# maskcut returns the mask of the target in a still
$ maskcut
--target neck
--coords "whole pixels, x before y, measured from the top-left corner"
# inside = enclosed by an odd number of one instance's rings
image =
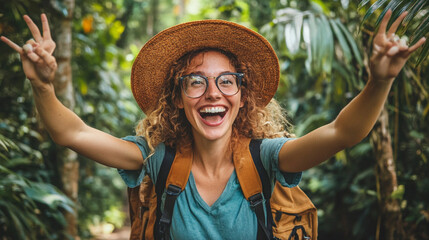
[[[201,140],[199,139],[195,139],[194,144],[194,152],[193,167],[195,167],[206,174],[213,176],[221,174],[225,169],[229,169],[233,166],[232,159],[232,152],[230,148],[230,136],[226,137],[228,138],[223,139],[213,140],[213,141],[205,139]]]

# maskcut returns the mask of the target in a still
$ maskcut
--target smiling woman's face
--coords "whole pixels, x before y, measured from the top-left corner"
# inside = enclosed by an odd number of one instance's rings
[[[192,133],[195,141],[200,141],[209,140],[211,141],[223,139],[227,142],[232,132],[232,126],[240,108],[244,105],[241,100],[241,91],[232,96],[226,96],[222,94],[216,86],[214,77],[216,77],[223,73],[230,72],[236,72],[236,69],[232,66],[228,57],[216,51],[203,52],[195,56],[191,61],[189,68],[184,74],[196,74],[209,77],[209,82],[207,90],[200,98],[189,98],[182,90],[181,97],[182,101],[179,104],[179,108],[184,109],[186,116],[192,127]]]

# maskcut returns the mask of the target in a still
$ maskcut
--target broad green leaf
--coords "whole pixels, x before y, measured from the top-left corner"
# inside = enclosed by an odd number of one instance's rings
[[[313,57],[312,56],[313,54],[311,46],[311,31],[310,22],[308,19],[304,19],[303,22],[303,31],[302,29],[303,35],[303,40],[305,44],[307,53],[307,57],[305,60],[305,67],[307,71],[311,76],[311,62]]]
[[[347,41],[343,34],[342,33],[339,26],[337,24],[338,22],[334,20],[331,20],[330,22],[333,30],[335,34],[335,37],[338,41],[340,45],[343,55],[345,64],[350,64],[352,58],[352,54],[350,49],[347,43]]]
[[[355,40],[347,28],[341,23],[340,19],[337,18],[335,21],[336,22],[338,27],[340,28],[347,39],[348,43],[352,50],[355,58],[357,60],[358,64],[362,66],[363,64],[363,63],[360,51]]]
[[[405,194],[405,189],[404,185],[399,185],[396,190],[394,190],[391,194],[391,198],[393,199],[402,200],[403,198],[404,192]]]
[[[287,23],[286,23],[284,31],[286,45],[288,49],[291,54],[295,54],[299,51],[301,38],[301,31],[302,27],[303,17],[302,15],[297,15],[299,16],[295,16],[291,22]]]
[[[330,75],[332,71],[332,64],[334,56],[334,43],[333,34],[328,20],[325,15],[321,15],[320,17],[321,21],[321,28],[325,36],[323,37],[321,42],[321,46],[320,46],[323,50],[321,58],[322,63],[321,61],[322,68],[324,73]]]

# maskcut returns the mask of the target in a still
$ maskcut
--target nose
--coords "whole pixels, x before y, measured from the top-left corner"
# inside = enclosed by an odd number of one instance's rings
[[[206,93],[205,94],[205,98],[211,100],[215,100],[220,99],[222,94],[218,88],[217,87],[215,81],[215,77],[209,77],[209,78],[209,82]],[[210,80],[210,79],[214,79],[212,80]]]

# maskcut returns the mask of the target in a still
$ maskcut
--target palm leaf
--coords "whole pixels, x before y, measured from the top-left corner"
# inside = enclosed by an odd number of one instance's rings
[[[410,44],[414,44],[420,39],[426,35],[429,31],[429,16],[426,16],[426,17],[417,28],[417,29],[413,35],[411,40],[410,43]]]
[[[428,57],[429,53],[429,45],[427,41],[423,46],[423,48],[420,54],[416,63],[416,65],[418,65],[422,63],[424,59],[425,60]]]
[[[303,53],[299,50],[304,42],[307,57],[305,60],[305,67],[310,76],[328,76],[332,74],[332,69],[335,53],[334,43],[338,42],[339,48],[344,59],[342,61],[348,64],[352,62],[355,58],[359,64],[362,64],[362,59],[355,41],[346,27],[341,22],[330,19],[322,13],[307,11],[300,11],[295,9],[287,8],[278,10],[274,23],[278,25],[278,35],[277,39],[281,45],[281,41],[286,46],[288,57],[293,58]]]
[[[366,13],[362,21],[363,22],[369,18],[372,14],[384,4],[387,0],[379,0],[377,1],[372,5],[371,6]]]
[[[323,72],[329,74],[331,74],[332,68],[332,64],[334,57],[334,44],[333,33],[331,29],[330,24],[328,20],[325,15],[320,15],[321,27],[322,32],[323,30],[323,34],[319,34],[322,36],[325,35],[322,39],[321,43],[323,43],[318,46],[323,50],[321,54],[322,66]]]
[[[352,57],[352,53],[345,37],[342,33],[340,28],[335,20],[331,20],[330,22],[334,33],[335,33],[335,37],[336,37],[343,51],[344,60],[345,64],[349,64],[351,61]]]
[[[336,23],[338,27],[342,30],[342,32],[347,39],[349,45],[350,45],[353,52],[355,58],[359,64],[359,65],[363,65],[362,57],[361,56],[360,51],[353,37],[346,27],[341,23],[339,19],[336,19]]]
[[[390,9],[393,11],[392,16],[389,22],[389,27],[404,11],[408,11],[408,14],[402,23],[402,27],[399,31],[403,33],[407,32],[410,36],[410,45],[414,44],[423,37],[429,33],[429,18],[427,15],[418,26],[417,28],[412,31],[407,31],[411,25],[411,20],[415,18],[422,11],[423,11],[429,7],[429,1],[425,0],[416,0],[412,1],[402,0],[392,0],[385,6],[382,12],[375,23],[375,27],[378,28],[382,19],[387,11]],[[386,0],[378,0],[368,9],[361,23],[361,26],[376,10],[381,8],[386,2]],[[421,51],[418,57],[416,62],[416,66],[426,59],[429,54],[429,45],[427,41]],[[368,1],[362,0],[359,6],[362,7],[368,3]]]
[[[358,9],[360,9],[365,6],[369,1],[370,3],[370,0],[364,0],[360,2],[358,6]]]

